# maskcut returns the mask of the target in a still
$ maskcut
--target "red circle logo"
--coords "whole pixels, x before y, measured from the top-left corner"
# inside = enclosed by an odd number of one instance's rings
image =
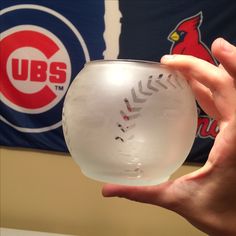
[[[52,33],[38,26],[26,25],[22,25],[10,29],[1,34],[0,48],[1,54],[1,85],[1,92],[3,96],[3,102],[14,110],[21,111],[27,113],[39,113],[47,111],[57,104],[64,96],[70,83],[71,73],[71,65],[70,58],[66,49],[60,40]]]

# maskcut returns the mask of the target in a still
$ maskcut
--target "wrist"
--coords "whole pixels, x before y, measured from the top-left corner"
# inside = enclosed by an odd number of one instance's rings
[[[215,215],[210,221],[211,223],[207,222],[206,227],[203,226],[201,230],[206,233],[210,236],[235,236],[236,234],[236,215],[227,217],[226,218],[223,212],[220,218]]]

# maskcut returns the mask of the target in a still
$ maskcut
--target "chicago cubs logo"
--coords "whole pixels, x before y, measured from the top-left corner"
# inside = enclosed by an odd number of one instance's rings
[[[181,21],[169,35],[168,40],[172,42],[171,51],[170,49],[170,54],[178,54],[191,55],[207,61],[212,64],[217,65],[216,61],[212,55],[208,47],[202,42],[201,37],[200,25],[202,24],[203,16],[202,12],[199,13],[193,16],[187,18]],[[198,125],[197,136],[201,138],[210,138],[214,139],[219,131],[216,121],[207,116],[203,114],[202,115],[199,109]]]
[[[71,22],[62,15],[51,9],[38,5],[24,4],[6,8],[2,10],[0,15],[8,24],[4,24],[1,34],[0,48],[1,54],[1,94],[3,105],[3,113],[0,117],[1,121],[22,132],[42,132],[51,130],[61,126],[61,112],[63,99],[71,81],[83,66],[85,62],[89,61],[89,54],[85,43],[81,35]],[[23,117],[26,113],[33,122],[29,123]],[[74,43],[73,48],[76,51],[76,55],[72,50],[70,43]],[[20,18],[14,17],[16,13],[21,16]],[[19,118],[13,119],[15,114]],[[76,62],[76,68],[73,66]],[[12,116],[8,116],[9,112]]]
[[[1,42],[1,46],[3,49],[3,55],[1,59],[2,67],[2,85],[3,102],[16,110],[25,112],[26,113],[38,113],[43,112],[49,109],[54,105],[59,102],[65,93],[69,85],[71,74],[71,66],[69,56],[64,46],[55,36],[41,28],[30,26],[21,26],[12,29],[4,33]]]

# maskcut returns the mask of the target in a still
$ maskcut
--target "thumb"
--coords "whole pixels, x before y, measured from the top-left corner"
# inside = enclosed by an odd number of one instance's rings
[[[128,199],[134,201],[156,205],[167,208],[168,209],[174,210],[176,208],[177,204],[175,195],[173,192],[173,182],[175,181],[169,181],[156,186],[125,186],[119,185],[107,184],[103,186],[102,193],[104,197],[119,197]]]

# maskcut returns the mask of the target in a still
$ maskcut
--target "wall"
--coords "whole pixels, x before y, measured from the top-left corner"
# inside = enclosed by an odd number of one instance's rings
[[[137,203],[118,198],[110,199],[106,199],[102,197],[101,192],[102,183],[91,180],[82,175],[79,168],[69,156],[55,153],[40,152],[32,150],[25,150],[1,148],[0,152],[1,158],[1,227],[4,227],[70,234],[85,236],[122,236],[120,235],[129,236],[160,235],[164,236],[183,235],[199,236],[204,235],[193,227],[181,217],[172,212],[154,206]],[[183,166],[175,175],[175,177],[194,170],[197,167],[189,166]]]

